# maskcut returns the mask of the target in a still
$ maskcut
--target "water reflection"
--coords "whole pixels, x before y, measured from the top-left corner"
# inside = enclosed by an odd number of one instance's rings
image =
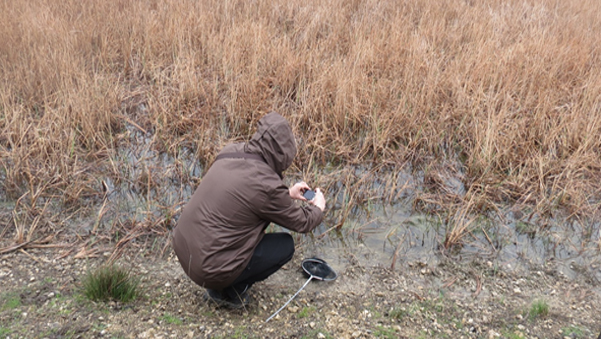
[[[374,184],[373,190],[381,190],[380,196],[394,196],[398,202],[392,205],[370,203],[353,209],[351,213],[341,212],[347,197],[342,184],[332,187],[339,190],[325,221],[311,235],[297,235],[297,242],[307,255],[322,257],[337,271],[349,263],[358,263],[367,267],[379,265],[396,269],[408,264],[436,265],[443,255],[452,257],[456,260],[469,260],[475,257],[484,257],[491,265],[513,270],[528,270],[532,264],[541,265],[552,263],[557,271],[569,278],[584,278],[597,282],[601,279],[599,247],[599,222],[567,222],[558,218],[545,221],[546,227],[535,226],[542,223],[534,216],[525,221],[511,211],[501,211],[502,218],[478,218],[476,226],[463,236],[461,247],[450,250],[443,247],[445,236],[450,226],[441,221],[440,217],[421,214],[413,210],[411,200],[420,182],[406,173],[394,174],[398,181],[396,191],[389,193],[384,185]],[[202,169],[191,150],[183,147],[172,154],[156,152],[151,136],[131,128],[129,145],[112,156],[113,174],[103,178],[110,208],[100,221],[108,227],[113,223],[131,220],[136,222],[163,221],[166,228],[174,227],[181,208],[193,193],[193,189],[200,180]]]
[[[110,175],[102,179],[107,189],[107,199],[111,207],[104,219],[105,223],[124,222],[148,222],[152,220],[167,222],[165,226],[169,228],[175,226],[181,208],[193,193],[196,180],[201,177],[202,169],[192,150],[182,146],[172,155],[156,151],[150,134],[145,134],[132,128],[128,130],[130,138],[127,147],[119,148],[111,158],[113,168]]]
[[[568,223],[557,220],[550,223],[546,227],[534,233],[525,233],[518,226],[519,221],[511,218],[503,220],[491,219],[482,221],[484,226],[475,228],[464,236],[462,246],[454,251],[444,250],[443,245],[446,229],[438,217],[419,214],[406,205],[398,204],[391,206],[381,206],[373,207],[368,215],[357,215],[347,221],[340,230],[331,230],[326,223],[314,231],[314,235],[303,237],[301,241],[308,255],[321,257],[329,261],[345,264],[356,262],[367,267],[378,265],[394,268],[409,264],[436,265],[443,255],[452,257],[456,260],[467,261],[477,257],[485,259],[493,266],[509,270],[526,271],[549,263],[559,273],[571,279],[582,278],[598,283],[601,279],[601,257],[599,251],[599,229],[601,225],[597,222],[584,225],[573,221]]]

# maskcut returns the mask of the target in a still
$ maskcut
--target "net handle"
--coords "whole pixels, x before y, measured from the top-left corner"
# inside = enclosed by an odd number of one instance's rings
[[[337,279],[337,274],[324,260],[316,258],[309,258],[311,259],[306,259],[301,263],[302,268],[309,276],[308,280],[305,283],[285,304],[268,318],[267,317],[266,322],[268,322],[282,310],[302,291],[309,283],[312,279],[315,279],[323,281],[331,281]],[[334,278],[329,278],[319,277],[314,275],[305,268],[305,262],[314,262],[325,265],[333,274],[334,272]]]
[[[305,283],[289,300],[279,309],[266,320],[266,322],[268,322],[283,309],[301,292],[314,277],[312,274],[307,281]]]

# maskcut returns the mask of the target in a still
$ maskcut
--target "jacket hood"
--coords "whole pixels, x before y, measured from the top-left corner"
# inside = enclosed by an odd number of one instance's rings
[[[260,119],[257,126],[257,130],[250,140],[244,147],[245,152],[250,153],[261,154],[271,168],[281,177],[283,171],[287,169],[292,163],[297,151],[295,140],[292,130],[286,119],[276,112],[271,112]]]

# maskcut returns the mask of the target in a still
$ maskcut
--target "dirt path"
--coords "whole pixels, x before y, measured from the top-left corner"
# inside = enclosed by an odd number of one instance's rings
[[[185,276],[173,255],[160,256],[145,249],[128,252],[117,262],[132,269],[142,280],[143,297],[129,304],[89,302],[83,297],[79,285],[87,270],[104,261],[109,253],[93,258],[76,259],[72,256],[58,259],[60,252],[55,250],[30,249],[26,251],[15,251],[0,257],[0,338],[420,338],[596,338],[601,327],[601,290],[595,281],[573,281],[557,273],[552,264],[519,273],[496,267],[485,261],[462,263],[444,261],[436,267],[415,263],[399,262],[395,271],[379,266],[367,267],[349,261],[339,267],[339,278],[334,282],[311,282],[290,305],[267,324],[265,320],[307,281],[299,269],[303,253],[296,253],[293,261],[267,280],[257,284],[250,290],[253,301],[246,311],[231,311],[219,309],[202,301],[203,289],[196,286]],[[537,301],[548,308],[548,314],[531,314]]]

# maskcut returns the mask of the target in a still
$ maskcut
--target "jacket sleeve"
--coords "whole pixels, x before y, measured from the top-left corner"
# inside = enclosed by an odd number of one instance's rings
[[[294,202],[290,196],[288,188],[283,184],[270,191],[266,200],[262,206],[259,213],[262,218],[286,228],[301,233],[306,233],[311,231],[321,223],[323,218],[323,213],[318,207],[311,205],[302,206]]]

